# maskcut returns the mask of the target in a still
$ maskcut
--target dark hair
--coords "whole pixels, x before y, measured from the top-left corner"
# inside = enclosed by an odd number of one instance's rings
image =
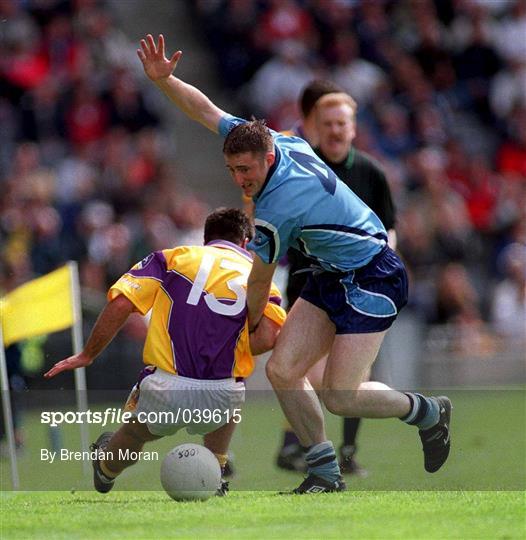
[[[213,240],[226,240],[241,246],[246,239],[251,240],[253,236],[253,230],[252,225],[247,215],[241,210],[234,208],[218,208],[209,215],[206,220],[204,230],[204,243],[206,244]]]
[[[272,151],[273,147],[273,143],[272,136],[264,120],[253,120],[248,122],[237,125],[230,131],[225,139],[223,149],[223,153],[227,155],[234,155],[247,152],[264,153]]]
[[[322,79],[317,79],[312,81],[304,87],[299,99],[299,103],[302,114],[305,119],[310,114],[319,98],[330,93],[343,92],[343,89],[335,83],[331,81]]]

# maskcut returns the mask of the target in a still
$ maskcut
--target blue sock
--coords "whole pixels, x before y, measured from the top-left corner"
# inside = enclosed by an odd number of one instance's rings
[[[331,441],[326,441],[309,447],[305,454],[305,459],[308,466],[308,474],[313,474],[330,482],[336,481],[340,476],[340,471],[335,452],[334,447]]]
[[[411,402],[411,409],[407,416],[401,418],[401,420],[408,424],[417,426],[421,430],[425,430],[430,428],[437,424],[440,418],[439,405],[436,399],[432,397],[426,397],[421,394],[417,393],[406,392],[405,395],[407,395]]]

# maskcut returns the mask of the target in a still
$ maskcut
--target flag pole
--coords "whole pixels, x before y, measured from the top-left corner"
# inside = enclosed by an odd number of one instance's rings
[[[78,354],[82,352],[83,348],[82,316],[78,266],[76,261],[69,261],[67,264],[70,272],[71,294],[72,299],[73,319],[72,331],[73,353]],[[88,410],[87,389],[85,372],[85,368],[79,368],[74,370],[77,409],[80,413]],[[88,451],[89,437],[89,428],[86,422],[80,423],[81,445],[81,451]],[[83,466],[83,471],[86,475],[90,469],[90,462],[87,460],[82,460]]]
[[[5,427],[6,431],[10,460],[12,484],[13,490],[19,490],[19,477],[18,472],[16,450],[14,428],[11,405],[10,396],[9,384],[4,346],[3,338],[2,325],[0,320],[0,375],[2,394],[2,403]]]

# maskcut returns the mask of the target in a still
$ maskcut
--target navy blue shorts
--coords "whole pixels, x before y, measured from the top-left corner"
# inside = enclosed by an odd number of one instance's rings
[[[348,334],[381,332],[389,328],[397,317],[398,313],[408,301],[408,281],[404,265],[396,254],[387,246],[364,267],[347,273],[337,273],[326,271],[316,271],[311,274],[301,293],[300,297],[325,311],[336,327],[336,334]]]

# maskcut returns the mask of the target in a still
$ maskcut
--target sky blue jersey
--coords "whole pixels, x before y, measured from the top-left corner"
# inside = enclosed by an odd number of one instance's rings
[[[387,232],[376,214],[324,163],[315,154],[307,142],[298,137],[292,137],[270,130],[274,140],[276,161],[269,171],[265,184],[259,193],[254,197],[256,235],[248,246],[266,263],[276,263],[286,252],[289,246],[299,250],[311,258],[323,268],[330,271],[345,272],[363,267],[387,245]],[[224,137],[236,126],[247,121],[230,115],[224,115],[219,123],[219,133]]]

